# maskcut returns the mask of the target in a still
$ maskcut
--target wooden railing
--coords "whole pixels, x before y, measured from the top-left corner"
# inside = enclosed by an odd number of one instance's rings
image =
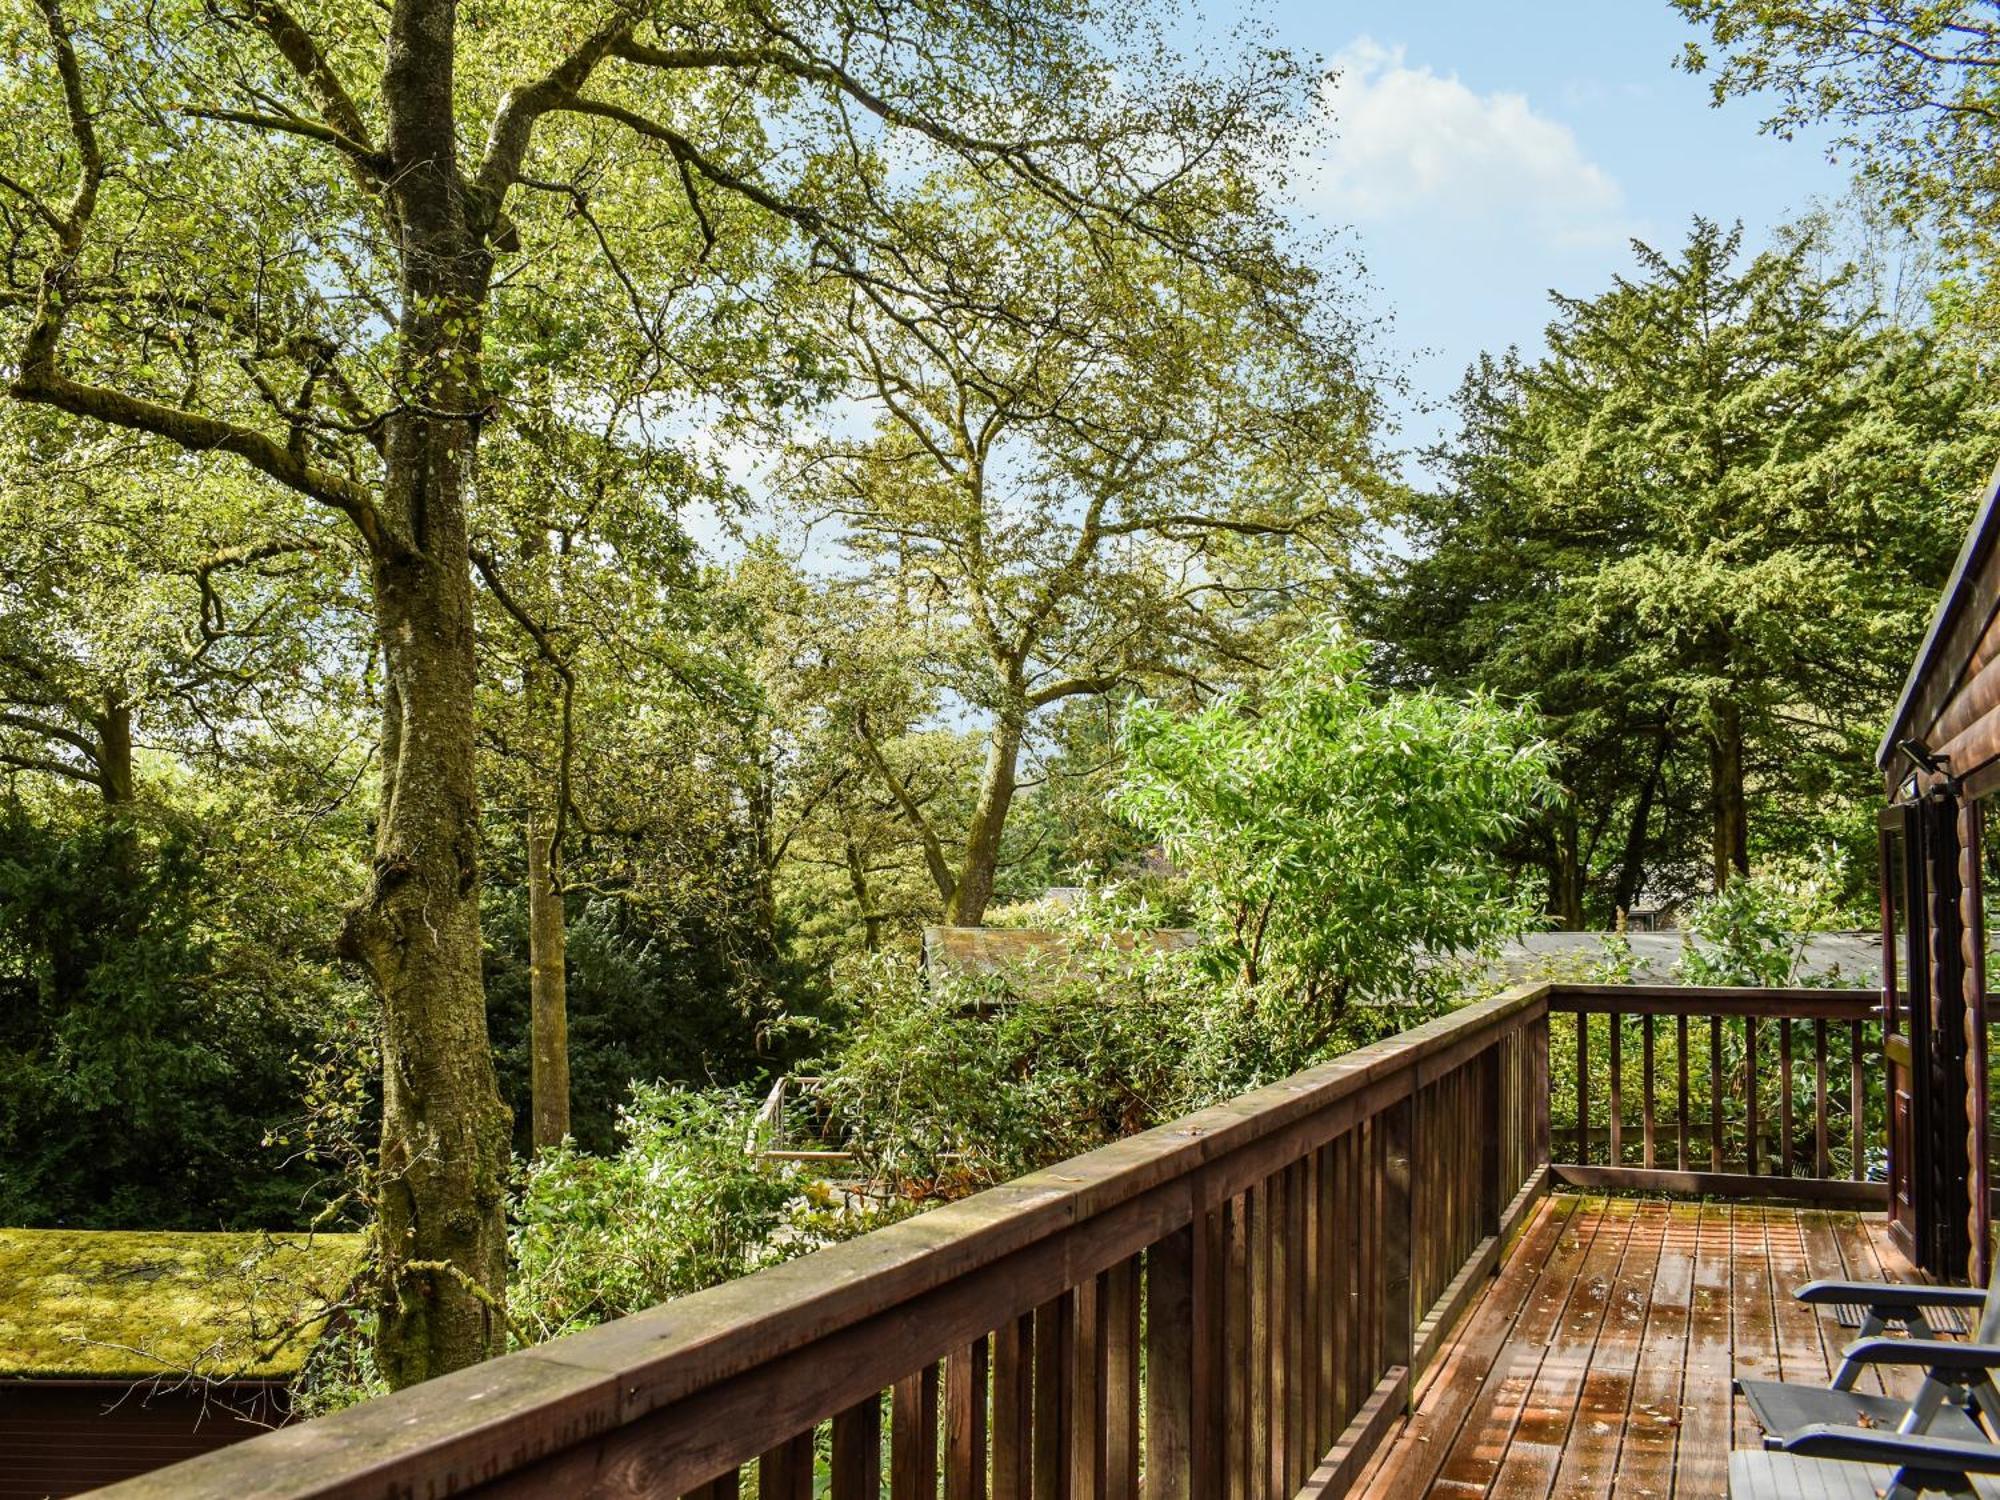
[[[877,1500],[934,1500],[1039,1499],[1338,1496],[1403,1414],[1413,1386],[1548,1181],[1548,985],[1516,990],[1225,1104],[797,1261],[128,1483],[119,1494],[227,1497],[682,1496],[735,1500],[750,1475],[764,1500]]]
[[[1568,1084],[1551,1103],[1554,1175],[1574,1185],[1720,1195],[1747,1195],[1879,1207],[1888,1199],[1880,1174],[1884,1108],[1880,1001],[1875,992],[1846,990],[1743,990],[1631,985],[1560,985],[1550,992],[1551,1044],[1556,1074]]]

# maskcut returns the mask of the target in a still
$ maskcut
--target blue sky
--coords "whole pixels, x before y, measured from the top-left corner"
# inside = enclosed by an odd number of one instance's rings
[[[1630,238],[1673,246],[1695,214],[1745,224],[1753,243],[1817,198],[1838,198],[1849,184],[1846,168],[1827,162],[1823,140],[1764,137],[1755,101],[1711,108],[1706,84],[1674,66],[1682,45],[1695,34],[1663,0],[1427,0],[1418,4],[1298,0],[1255,8],[1284,46],[1321,56],[1342,73],[1323,101],[1331,120],[1308,144],[1306,168],[1294,188],[1301,216],[1354,227],[1370,274],[1369,307],[1395,317],[1387,347],[1406,361],[1418,403],[1443,401],[1480,350],[1539,346],[1550,288],[1587,296],[1632,265]],[[1449,420],[1412,408],[1405,410],[1403,442],[1421,442]],[[1232,21],[1225,9],[1196,0],[1208,26]]]

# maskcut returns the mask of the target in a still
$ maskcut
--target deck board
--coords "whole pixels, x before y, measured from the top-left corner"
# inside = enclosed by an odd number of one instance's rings
[[[1446,1500],[1581,1500],[1605,1496],[1693,1500],[1726,1495],[1729,1451],[1758,1445],[1760,1434],[1730,1385],[1737,1373],[1823,1382],[1849,1334],[1789,1298],[1790,1287],[1818,1276],[1910,1279],[1879,1218],[1832,1210],[1654,1201],[1556,1193],[1545,1202],[1441,1356],[1408,1422],[1356,1489],[1369,1500],[1397,1500],[1426,1494]]]

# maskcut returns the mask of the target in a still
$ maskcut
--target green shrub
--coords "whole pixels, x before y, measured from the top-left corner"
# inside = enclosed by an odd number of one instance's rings
[[[846,966],[838,980],[858,1016],[844,1044],[827,1062],[822,1090],[864,1175],[890,1190],[917,1197],[962,1192],[1045,1166],[1290,1074],[1314,1062],[1386,1036],[1437,1013],[1443,1002],[1353,1006],[1331,1022],[1309,1001],[1275,984],[1249,988],[1202,951],[1131,951],[1106,936],[1080,939],[1068,954],[973,978],[937,969],[926,975],[904,960],[878,956]]]
[[[1840,902],[1847,885],[1844,854],[1829,846],[1808,860],[1781,863],[1731,880],[1724,888],[1694,904],[1682,926],[1689,942],[1675,971],[1681,982],[1692,985],[1794,986],[1843,987],[1870,984],[1874,975],[1808,974],[1801,965],[1810,936],[1846,925]]]
[[[1550,748],[1535,737],[1531,714],[1482,696],[1379,692],[1368,682],[1366,648],[1331,622],[1294,640],[1256,694],[1225,694],[1191,715],[1135,704],[1123,723],[1126,762],[1114,802],[1157,840],[1187,878],[1201,924],[1249,987],[1274,981],[1322,1016],[1352,1001],[1403,1001],[1422,994],[1431,960],[1491,944],[1535,920],[1531,902],[1498,857],[1503,843],[1557,796]]]
[[[618,1121],[619,1149],[608,1157],[591,1156],[569,1144],[541,1153],[527,1171],[515,1208],[511,1247],[510,1316],[533,1339],[543,1339],[619,1316],[751,1271],[780,1257],[770,1243],[802,1188],[796,1169],[764,1160],[746,1149],[755,1125],[756,1101],[747,1090],[695,1091],[636,1083]]]

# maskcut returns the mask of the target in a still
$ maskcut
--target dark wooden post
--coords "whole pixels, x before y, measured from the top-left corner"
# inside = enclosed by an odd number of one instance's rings
[[[831,1463],[831,1492],[834,1500],[879,1500],[881,1484],[881,1397],[877,1395],[868,1398],[836,1416],[833,1423]],[[736,1489],[732,1482],[727,1500],[736,1500]]]
[[[1545,1008],[1534,1022],[1530,1032],[1530,1044],[1533,1050],[1532,1093],[1535,1126],[1534,1155],[1529,1165],[1531,1172],[1553,1161],[1551,1111],[1550,1014]],[[1579,1120],[1580,1142],[1588,1142],[1588,1121],[1586,1117]],[[1581,1144],[1577,1159],[1579,1163],[1589,1161]],[[1579,1025],[1585,1018],[1579,1013]]]
[[[938,1367],[932,1363],[895,1383],[892,1393],[891,1488],[892,1500],[934,1500],[938,1489]]]
[[[1026,1500],[1032,1490],[1034,1415],[1034,1315],[1030,1313],[1010,1320],[994,1334],[992,1429],[993,1433],[992,1488],[994,1495],[1009,1500]]]
[[[1075,1296],[1068,1291],[1037,1309],[1034,1324],[1033,1500],[1069,1500],[1071,1479],[1070,1467],[1071,1371]]]
[[[814,1430],[807,1430],[761,1456],[758,1462],[758,1500],[811,1500],[813,1491],[814,1453]]]
[[[1510,1115],[1507,1083],[1511,1072],[1503,1066],[1505,1054],[1518,1043],[1525,1044],[1525,1039],[1516,1034],[1499,1038],[1481,1055],[1478,1064],[1479,1086],[1482,1094],[1480,1132],[1479,1228],[1482,1236],[1497,1236],[1507,1201],[1502,1182],[1505,1154],[1502,1148],[1509,1121],[1521,1119],[1517,1108]]]
[[[1383,1330],[1383,1361],[1386,1366],[1410,1366],[1413,1361],[1417,1311],[1414,1305],[1411,1255],[1415,1233],[1413,1178],[1413,1153],[1419,1144],[1415,1139],[1415,1098],[1410,1095],[1389,1108],[1377,1119],[1384,1136],[1382,1198],[1379,1235],[1382,1255],[1381,1280],[1384,1305]]]
[[[946,1500],[986,1500],[988,1385],[988,1345],[983,1337],[948,1355],[946,1370],[947,1441],[945,1484]]]
[[[1146,1493],[1149,1500],[1192,1500],[1193,1488],[1197,1348],[1203,1337],[1197,1311],[1196,1226],[1190,1224],[1152,1245],[1146,1253]],[[1196,1224],[1205,1216],[1196,1208]]]

